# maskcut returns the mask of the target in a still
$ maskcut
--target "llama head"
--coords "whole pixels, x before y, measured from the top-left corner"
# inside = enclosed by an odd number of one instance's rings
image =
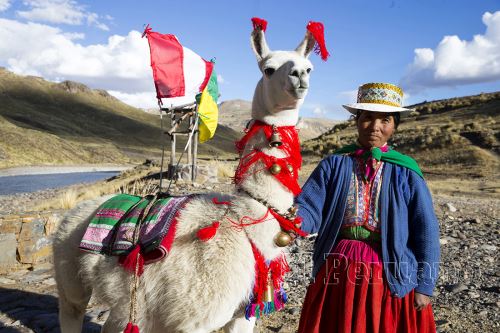
[[[252,104],[252,118],[270,124],[281,126],[295,126],[298,120],[298,110],[302,104],[309,88],[309,79],[313,66],[308,58],[316,44],[315,36],[308,29],[304,38],[294,51],[270,51],[265,38],[266,21],[260,20],[256,23],[254,20],[254,29],[251,35],[251,45],[256,55],[259,68],[263,75],[256,88]]]

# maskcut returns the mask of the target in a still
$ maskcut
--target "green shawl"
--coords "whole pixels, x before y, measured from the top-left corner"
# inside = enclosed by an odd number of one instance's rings
[[[367,151],[361,156],[366,159],[370,156],[370,155],[377,160],[391,163],[399,165],[405,167],[414,171],[423,178],[423,175],[416,161],[410,157],[389,148],[388,152],[383,152],[377,147]],[[357,150],[362,148],[355,144],[351,144],[343,147],[332,154],[348,154],[353,153]]]

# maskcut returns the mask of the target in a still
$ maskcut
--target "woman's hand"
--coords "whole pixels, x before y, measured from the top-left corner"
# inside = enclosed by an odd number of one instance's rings
[[[429,296],[415,292],[414,295],[414,305],[417,311],[421,311],[423,309],[431,302],[431,298]]]

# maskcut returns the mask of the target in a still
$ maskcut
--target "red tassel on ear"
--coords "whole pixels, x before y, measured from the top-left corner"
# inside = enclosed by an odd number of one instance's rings
[[[311,33],[316,41],[315,52],[317,54],[321,54],[321,56],[322,60],[326,61],[329,55],[329,53],[326,47],[324,35],[324,25],[320,22],[316,22],[310,21],[307,26],[307,30]]]
[[[140,252],[141,250],[140,245],[136,245],[132,251],[126,256],[120,256],[119,261],[120,265],[122,265],[124,269],[134,274],[136,273],[136,269],[137,261],[139,265],[137,271],[138,276],[141,276],[144,271],[144,258],[142,254]]]
[[[255,17],[254,17],[250,20],[252,21],[254,30],[257,29],[259,29],[265,32],[267,27],[267,21],[263,19]]]
[[[213,238],[216,234],[217,230],[221,223],[217,221],[212,223],[212,225],[202,228],[197,232],[197,236],[201,241],[205,242]]]
[[[123,333],[139,333],[139,329],[137,325],[135,325],[130,322],[129,322],[126,327]]]

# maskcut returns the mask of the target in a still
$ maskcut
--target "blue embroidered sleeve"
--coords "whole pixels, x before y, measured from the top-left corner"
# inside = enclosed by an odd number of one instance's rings
[[[415,289],[415,291],[425,295],[432,296],[438,275],[440,256],[439,231],[439,225],[434,210],[431,195],[424,179],[412,171],[409,178],[411,191],[411,196],[409,208],[409,228],[410,246],[414,254],[418,264],[417,281],[418,285]]]
[[[298,214],[303,218],[302,226],[301,229],[308,233],[317,233],[321,226],[323,219],[323,210],[327,194],[327,186],[330,175],[325,169],[325,160],[319,163],[319,164],[310,176],[302,188],[302,191],[295,201],[299,205]]]

